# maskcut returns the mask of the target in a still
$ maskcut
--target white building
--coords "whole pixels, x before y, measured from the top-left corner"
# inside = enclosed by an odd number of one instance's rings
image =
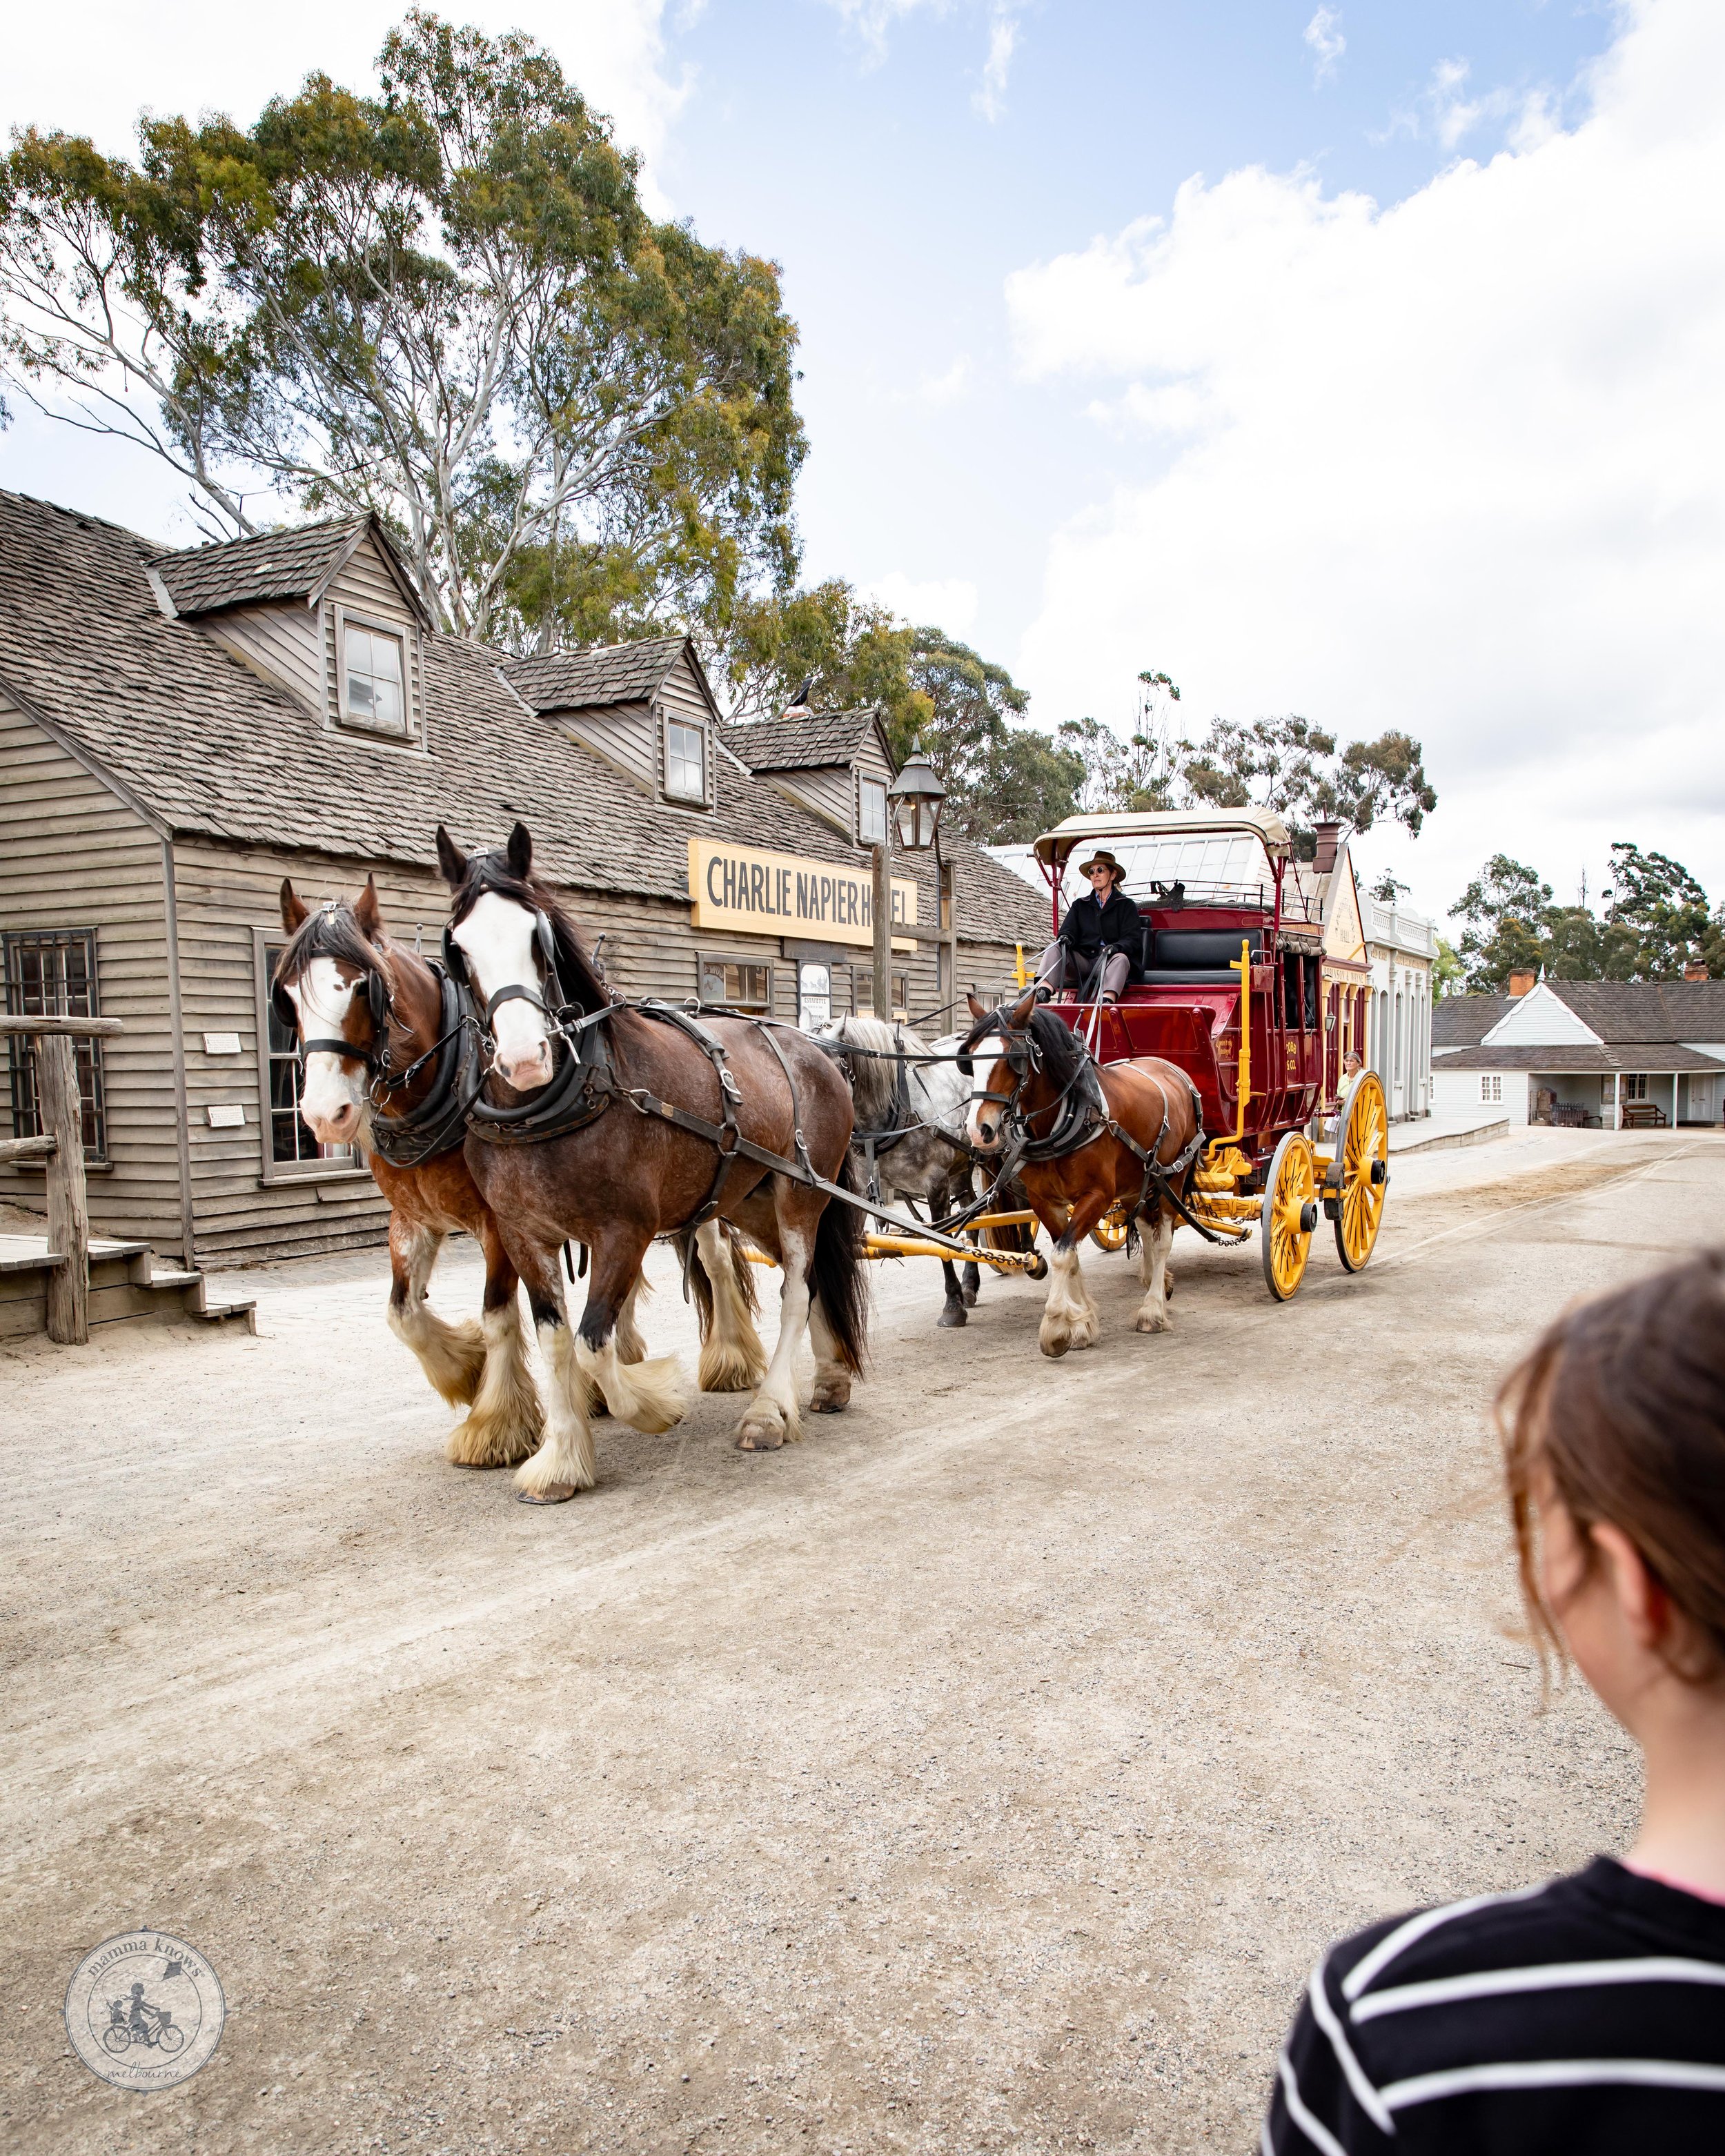
[[[1397,905],[1363,896],[1361,908],[1371,984],[1368,1014],[1366,1060],[1383,1081],[1392,1120],[1422,1117],[1433,1113],[1432,1045],[1432,971],[1438,942],[1433,922]]]
[[[1510,1121],[1610,1128],[1636,1125],[1717,1125],[1725,1116],[1725,983],[1699,978],[1671,983],[1538,981],[1528,973],[1512,977],[1512,993],[1445,998],[1434,1012],[1434,1106],[1442,1113],[1502,1105]]]

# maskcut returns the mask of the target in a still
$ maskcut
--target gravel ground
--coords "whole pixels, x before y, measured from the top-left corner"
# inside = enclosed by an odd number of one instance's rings
[[[1119,1258],[1088,1264],[1106,1327],[1099,1349],[1050,1365],[1034,1345],[1040,1289],[993,1283],[963,1334],[937,1332],[937,1274],[922,1263],[879,1270],[875,1366],[852,1410],[772,1456],[735,1452],[736,1401],[707,1399],[668,1437],[603,1427],[599,1491],[551,1511],[517,1507],[506,1477],[451,1470],[439,1451],[448,1417],[385,1328],[381,1255],[256,1272],[262,1337],[167,1329],[3,1354],[7,1953],[0,1965],[0,2148],[39,2152],[1250,2150],[1285,2020],[1327,1938],[1399,1907],[1536,1879],[1622,1840],[1636,1798],[1633,1756],[1589,1700],[1569,1692],[1543,1715],[1532,1655],[1517,1630],[1485,1404],[1512,1353],[1563,1302],[1715,1235],[1725,1206],[1725,1137],[1538,1132],[1399,1163],[1378,1256],[1352,1281],[1322,1245],[1296,1304],[1269,1303],[1255,1255],[1176,1242],[1175,1331],[1134,1336],[1137,1286]],[[69,2051],[59,2010],[70,1969],[90,1944],[146,1922],[202,1948],[225,1985],[228,2025],[212,2064],[177,2091],[126,2095],[93,2078]],[[693,1339],[673,1276],[662,1267],[645,1327],[656,1350]],[[476,1301],[477,1267],[458,1250],[439,1291],[451,1311]]]

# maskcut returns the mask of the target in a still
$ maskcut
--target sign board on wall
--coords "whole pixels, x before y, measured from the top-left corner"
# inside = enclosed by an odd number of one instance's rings
[[[693,836],[688,841],[692,924],[696,928],[760,935],[793,935],[865,947],[873,944],[872,878],[868,870]],[[912,930],[917,926],[918,886],[911,879],[890,879],[894,930]],[[895,937],[896,948],[915,947],[907,938]]]

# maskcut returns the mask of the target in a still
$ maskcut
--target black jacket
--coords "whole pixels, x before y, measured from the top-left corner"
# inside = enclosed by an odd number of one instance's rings
[[[1142,917],[1135,903],[1117,887],[1103,906],[1091,891],[1075,900],[1064,916],[1058,938],[1078,956],[1093,960],[1102,946],[1127,948],[1135,964],[1138,960]]]

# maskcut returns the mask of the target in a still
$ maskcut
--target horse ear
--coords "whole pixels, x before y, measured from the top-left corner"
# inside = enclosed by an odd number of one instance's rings
[[[376,940],[382,929],[381,911],[373,876],[368,875],[367,883],[355,902],[354,911],[357,922],[368,940]]]
[[[518,880],[526,881],[531,871],[532,858],[532,844],[530,834],[524,824],[518,820],[513,826],[508,838],[506,857],[510,871]]]
[[[290,934],[296,932],[308,917],[308,910],[294,891],[290,879],[285,878],[280,886],[280,899],[284,928]]]
[[[968,992],[966,999],[973,1020],[979,1024],[990,1014],[988,1007],[980,1002],[973,992]]]
[[[453,887],[459,886],[466,874],[467,860],[455,845],[444,826],[439,824],[437,829],[436,840],[439,866],[447,882]]]
[[[1020,1028],[1027,1024],[1036,1004],[1035,990],[1034,985],[1013,1008],[1009,1014],[1009,1023],[1015,1028]]]

